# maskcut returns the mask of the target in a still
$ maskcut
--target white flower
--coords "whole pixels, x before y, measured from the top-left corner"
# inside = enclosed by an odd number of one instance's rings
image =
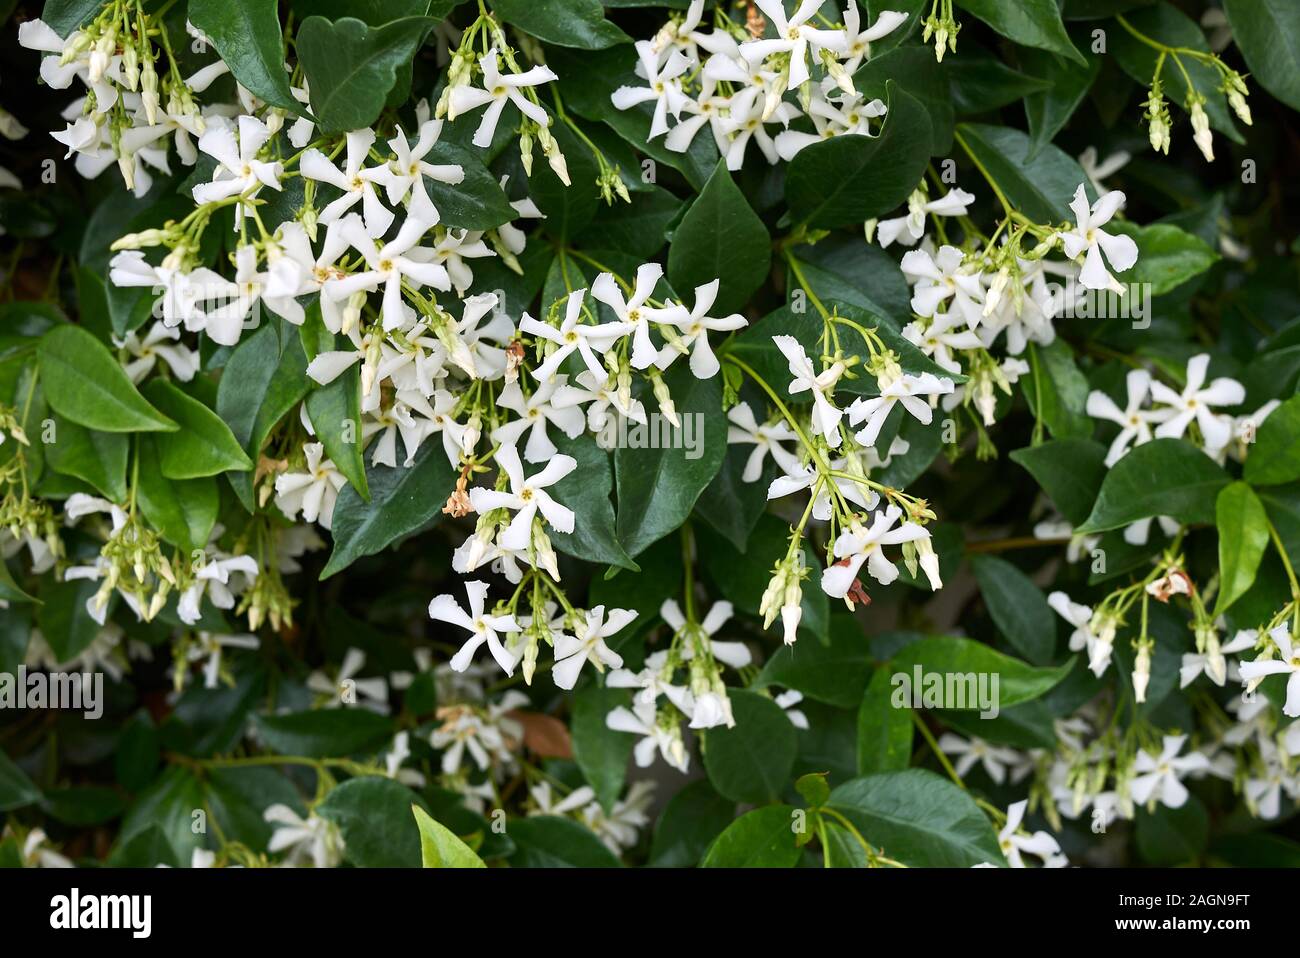
[[[1032,854],[1042,859],[1045,865],[1051,867],[1065,864],[1058,842],[1048,833],[1041,830],[1030,835],[1019,832],[1028,802],[1023,800],[1008,806],[1006,823],[998,836],[999,846],[1011,867],[1016,868],[1026,867],[1021,853]]]
[[[529,787],[529,794],[536,806],[528,812],[530,816],[539,815],[556,815],[561,816],[578,811],[596,798],[595,791],[589,786],[582,786],[574,790],[557,802],[552,796],[551,782],[543,780]]]
[[[265,820],[277,826],[268,843],[267,850],[272,853],[287,852],[284,862],[285,866],[300,866],[310,861],[313,866],[319,868],[335,867],[341,863],[344,844],[338,825],[312,812],[305,820],[286,805],[277,803],[267,808],[262,815]]]
[[[23,843],[20,856],[25,867],[56,868],[70,868],[75,867],[73,862],[65,856],[55,851],[49,844],[47,834],[40,828],[33,828],[28,833]]]
[[[690,661],[697,653],[696,643],[701,643],[713,658],[735,669],[741,669],[751,664],[752,656],[748,647],[743,642],[714,640],[713,636],[734,616],[733,604],[725,600],[714,603],[701,621],[690,630],[691,641],[684,644],[681,650],[682,661]],[[665,599],[660,608],[660,616],[675,634],[682,633],[689,624],[675,599]]]
[[[785,711],[786,716],[797,729],[806,730],[810,729],[810,723],[805,713],[795,707],[805,698],[801,692],[791,689],[775,696],[774,700],[777,705]]]
[[[555,662],[552,673],[555,684],[561,689],[572,690],[583,666],[589,660],[599,672],[605,667],[622,668],[622,657],[610,649],[605,640],[622,629],[637,617],[636,610],[610,609],[607,616],[605,607],[601,604],[587,611],[583,619],[575,627],[573,637],[563,633],[555,635]]]
[[[613,276],[608,273],[600,273],[590,288],[592,297],[610,308],[615,314],[618,321],[630,325],[633,337],[632,366],[638,369],[645,369],[654,363],[658,355],[650,336],[649,327],[651,322],[664,322],[674,318],[671,310],[658,310],[645,305],[663,274],[663,267],[657,263],[647,263],[638,268],[634,287],[629,298],[625,298]]]
[[[672,313],[669,322],[680,330],[682,335],[676,341],[667,343],[660,352],[656,364],[661,369],[666,369],[679,355],[690,354],[689,366],[693,374],[700,379],[712,378],[719,370],[720,364],[712,350],[708,336],[709,331],[733,331],[748,325],[748,321],[738,313],[715,319],[707,315],[717,296],[721,281],[716,279],[695,289],[695,305],[688,313],[683,307],[678,313]]]
[[[870,59],[870,43],[891,33],[908,20],[908,13],[891,10],[881,10],[872,26],[861,30],[861,15],[858,3],[853,0],[848,0],[844,13],[844,21],[846,36],[846,45],[841,54],[847,58],[843,63],[844,70],[850,75],[854,74],[864,59]]]
[[[625,798],[615,803],[608,814],[598,801],[589,802],[582,811],[582,817],[585,823],[615,855],[619,854],[625,849],[633,847],[637,842],[640,829],[649,824],[650,819],[646,813],[652,803],[655,782],[641,779],[631,785]]]
[[[1054,591],[1048,597],[1048,604],[1074,628],[1069,640],[1070,651],[1086,650],[1089,661],[1089,667],[1099,678],[1110,664],[1117,624],[1111,616],[1097,616],[1090,607],[1072,602],[1064,592]]]
[[[412,211],[401,227],[396,237],[380,248],[365,228],[361,218],[355,214],[347,214],[340,226],[340,232],[364,258],[368,269],[362,272],[328,280],[322,290],[323,299],[344,300],[359,290],[374,291],[384,286],[382,313],[384,331],[407,327],[413,317],[413,311],[403,303],[402,286],[404,281],[417,288],[428,286],[444,291],[450,291],[451,283],[448,271],[444,266],[418,258],[431,251],[416,245],[432,225]]]
[[[325,529],[331,528],[332,515],[338,494],[346,480],[331,460],[324,458],[324,446],[320,443],[307,443],[303,448],[306,459],[306,472],[283,473],[275,480],[276,504],[288,517],[295,518],[300,511],[305,522],[320,522]]]
[[[513,444],[501,445],[494,456],[497,464],[505,473],[509,483],[509,490],[495,490],[479,487],[470,490],[470,499],[475,511],[481,514],[497,509],[508,509],[516,512],[507,529],[499,536],[498,543],[506,549],[522,550],[527,547],[531,537],[534,517],[539,510],[548,523],[559,533],[572,533],[574,526],[574,512],[554,500],[545,490],[577,468],[577,461],[568,455],[554,455],[543,470],[525,479],[517,449]]]
[[[898,569],[883,555],[883,546],[910,542],[929,537],[929,533],[920,525],[909,521],[896,526],[903,512],[898,506],[892,504],[876,513],[869,528],[856,522],[837,537],[834,546],[834,555],[839,561],[824,570],[821,583],[823,590],[832,597],[844,598],[849,592],[864,562],[871,576],[882,585],[889,585],[898,577]]]
[[[1084,184],[1080,183],[1070,206],[1076,217],[1076,229],[1056,234],[1060,239],[1067,256],[1076,261],[1080,256],[1085,256],[1078,280],[1088,289],[1109,289],[1123,293],[1124,287],[1111,276],[1102,257],[1103,252],[1111,268],[1119,272],[1129,270],[1138,260],[1138,248],[1133,238],[1120,234],[1113,235],[1101,229],[1125,202],[1125,193],[1118,191],[1105,192],[1090,208],[1087,201]]]
[[[219,161],[211,182],[195,186],[192,191],[195,202],[204,204],[235,196],[251,199],[265,186],[279,191],[283,167],[278,161],[261,161],[256,158],[263,145],[269,140],[271,133],[266,124],[252,116],[242,115],[237,120],[238,137],[229,123],[213,121],[199,139],[198,148]],[[243,201],[236,206],[236,228],[242,221],[244,206]]]
[[[1099,390],[1092,391],[1087,398],[1086,411],[1091,417],[1112,422],[1120,426],[1121,431],[1112,442],[1105,460],[1106,467],[1113,466],[1133,446],[1139,446],[1151,440],[1152,436],[1150,424],[1160,419],[1160,413],[1143,409],[1152,381],[1151,374],[1144,369],[1129,370],[1126,379],[1126,406],[1122,411],[1107,394]]]
[[[1198,423],[1207,451],[1213,454],[1227,445],[1231,438],[1232,419],[1215,414],[1211,407],[1237,405],[1244,401],[1246,391],[1240,382],[1226,377],[1216,378],[1206,386],[1205,382],[1210,356],[1206,352],[1193,357],[1187,363],[1186,384],[1181,394],[1159,382],[1151,382],[1152,399],[1170,408],[1161,411],[1164,418],[1154,431],[1157,437],[1181,437],[1193,419]]]
[[[577,351],[593,376],[602,381],[610,374],[596,354],[605,352],[619,339],[631,332],[634,328],[631,323],[621,321],[594,325],[580,323],[584,308],[586,288],[571,292],[567,299],[564,317],[558,329],[550,324],[536,319],[524,312],[519,325],[520,332],[545,339],[558,345],[534,371],[534,376],[540,382],[546,382],[555,376],[561,364],[572,352]]]
[[[786,335],[772,336],[773,341],[788,361],[789,372],[793,377],[788,389],[791,396],[811,390],[814,405],[811,417],[812,432],[824,436],[831,447],[838,447],[841,442],[839,424],[844,412],[834,406],[829,399],[835,385],[844,370],[843,363],[837,362],[818,374],[802,346],[795,337]]]
[[[856,424],[865,420],[867,426],[854,436],[863,446],[873,446],[890,413],[898,403],[921,423],[928,425],[932,420],[933,408],[922,396],[937,396],[951,393],[954,388],[953,381],[947,377],[939,378],[930,373],[923,373],[919,375],[903,374],[882,388],[879,396],[871,398],[858,398],[848,408],[850,422]]]
[[[909,199],[907,216],[879,221],[876,227],[876,236],[881,247],[886,248],[896,241],[907,248],[913,246],[924,236],[926,216],[965,216],[969,205],[975,201],[975,195],[955,187],[944,196],[930,201],[923,192],[915,191]],[[884,11],[882,17],[890,12]]]
[[[901,330],[902,336],[915,345],[938,365],[950,372],[958,374],[962,373],[962,366],[953,355],[953,351],[978,349],[985,344],[977,333],[966,327],[966,320],[957,309],[944,313],[936,313],[930,318],[910,323]]]
[[[176,379],[182,382],[190,382],[199,368],[198,354],[180,342],[180,330],[159,321],[153,325],[143,338],[135,331],[129,332],[121,340],[114,338],[114,344],[134,358],[123,366],[129,378],[138,386],[152,372],[160,358]]]
[[[1013,749],[994,745],[973,736],[969,741],[951,733],[944,733],[938,740],[939,747],[947,754],[959,756],[954,766],[959,777],[963,777],[979,762],[994,784],[1000,785],[1006,780],[1007,767],[1018,762],[1019,756]]]
[[[956,311],[973,331],[983,319],[984,299],[985,293],[980,273],[963,271],[965,254],[956,247],[945,245],[933,256],[925,249],[909,251],[902,257],[901,268],[906,276],[915,286],[910,305],[915,314],[930,318],[946,300],[953,299],[948,312]]]
[[[549,126],[549,117],[543,109],[519,91],[523,88],[534,87],[546,82],[557,80],[557,75],[546,66],[537,66],[520,74],[502,75],[499,70],[497,49],[491,48],[478,59],[482,75],[483,89],[463,84],[452,88],[448,102],[448,118],[454,121],[459,115],[489,105],[472,140],[475,146],[485,150],[491,145],[497,124],[507,102],[511,102],[529,119],[544,127]]]
[[[818,12],[824,0],[802,0],[794,13],[787,19],[783,6],[783,0],[754,0],[776,32],[777,38],[747,41],[740,46],[741,54],[750,62],[761,62],[776,53],[790,53],[788,87],[797,88],[809,79],[807,56],[811,47],[814,59],[823,48],[840,54],[848,50],[848,38],[843,30],[825,30],[808,27],[808,23]]]
[[[1192,752],[1182,757],[1177,757],[1186,741],[1186,736],[1167,736],[1163,737],[1163,748],[1158,756],[1144,750],[1138,753],[1133,764],[1134,777],[1130,786],[1131,798],[1139,805],[1144,805],[1154,797],[1167,807],[1179,808],[1186,802],[1189,792],[1180,780],[1190,772],[1207,769],[1210,761],[1201,752]]]
[[[259,570],[256,560],[252,556],[243,555],[221,558],[205,559],[190,585],[184,591],[179,598],[177,612],[182,621],[190,625],[196,624],[201,618],[201,603],[205,593],[216,609],[229,609],[235,606],[235,597],[228,586],[231,574],[241,574],[249,583],[258,576]]]
[[[542,381],[530,395],[524,396],[518,381],[506,384],[497,400],[498,406],[515,412],[519,417],[497,428],[492,434],[493,442],[515,446],[526,431],[530,433],[525,448],[524,458],[530,463],[546,462],[556,456],[557,448],[547,434],[547,423],[557,427],[570,438],[575,438],[584,431],[585,419],[582,411],[572,406],[558,406],[551,403],[555,393],[567,384],[567,376],[559,376],[549,381]]]
[[[670,51],[664,63],[660,65],[660,56],[650,41],[638,41],[635,45],[639,61],[638,73],[646,79],[647,87],[620,86],[610,97],[614,105],[618,110],[627,110],[639,104],[654,101],[655,105],[649,136],[652,140],[668,131],[667,115],[670,111],[678,119],[681,111],[688,98],[683,92],[678,78],[690,68],[691,64],[687,58],[675,50]]]
[[[326,183],[342,191],[342,195],[327,205],[318,215],[319,222],[327,224],[339,219],[360,200],[362,207],[366,231],[373,238],[382,237],[393,223],[395,214],[380,201],[375,184],[385,178],[386,167],[363,169],[376,137],[374,131],[367,128],[346,133],[346,162],[342,170],[321,152],[313,148],[304,152],[299,163],[300,172],[305,178]],[[435,212],[430,218],[431,223],[437,221]]]
[[[473,633],[451,660],[450,664],[453,671],[462,672],[469,666],[474,654],[485,641],[493,657],[507,675],[511,675],[519,657],[507,650],[498,633],[512,634],[521,631],[513,615],[495,616],[484,612],[488,583],[476,580],[465,583],[469,606],[469,614],[448,594],[439,595],[431,601],[428,611],[432,619],[456,625]]]
[[[566,384],[559,387],[552,397],[552,405],[561,408],[589,403],[587,410],[587,427],[594,432],[600,433],[609,424],[609,411],[612,407],[617,414],[638,423],[646,424],[648,420],[643,403],[629,395],[621,396],[615,380],[603,374],[599,378],[586,369],[576,376],[577,386]]]
[[[431,164],[424,159],[431,152],[439,137],[442,126],[442,120],[428,120],[420,124],[418,140],[414,146],[409,145],[405,132],[398,126],[395,137],[387,142],[397,157],[390,162],[385,176],[376,175],[376,180],[384,183],[389,203],[396,206],[410,193],[411,197],[410,208],[412,212],[435,225],[440,221],[440,214],[425,188],[424,177],[449,185],[458,185],[464,180],[464,168],[457,164]]]
[[[361,706],[382,714],[388,712],[388,685],[384,677],[356,678],[365,665],[366,656],[359,648],[348,648],[337,672],[332,678],[320,669],[310,673],[306,683],[307,688],[321,697],[321,705],[326,708],[335,708],[345,704]]]
[[[1099,197],[1108,191],[1102,180],[1116,173],[1130,162],[1132,157],[1128,151],[1120,150],[1101,161],[1096,147],[1089,145],[1077,158],[1080,166]]]
[[[769,452],[783,472],[792,472],[799,469],[798,459],[780,443],[797,441],[797,436],[783,418],[771,424],[758,424],[748,403],[741,401],[729,409],[727,415],[729,422],[727,440],[729,444],[753,443],[755,447],[747,459],[742,475],[742,481],[749,483],[757,481],[762,475],[764,461]]]
[[[204,684],[206,688],[212,689],[218,687],[224,648],[256,649],[260,643],[257,637],[249,634],[233,635],[221,635],[200,630],[196,635],[197,642],[188,651],[187,660],[192,663],[203,661]]]
[[[632,709],[619,706],[606,715],[606,726],[612,730],[634,734],[643,737],[634,747],[633,754],[638,766],[644,768],[652,764],[656,750],[669,765],[684,773],[689,769],[689,754],[685,749],[679,726],[666,727],[658,722],[654,701],[644,702],[638,701]]]
[[[1239,667],[1241,678],[1248,683],[1248,688],[1252,690],[1270,674],[1288,675],[1286,700],[1283,709],[1284,714],[1292,718],[1300,717],[1300,646],[1294,644],[1288,624],[1284,623],[1269,631],[1269,635],[1279,654],[1279,659],[1258,658],[1250,662],[1242,662]]]

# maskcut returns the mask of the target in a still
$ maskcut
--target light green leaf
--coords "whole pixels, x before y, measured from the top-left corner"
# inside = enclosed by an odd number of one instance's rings
[[[1259,565],[1269,541],[1268,522],[1264,507],[1250,486],[1244,482],[1236,481],[1224,487],[1216,498],[1216,520],[1219,542],[1218,546],[1220,578],[1219,591],[1214,610],[1214,617],[1219,616],[1254,584]]]
[[[145,385],[144,394],[154,406],[180,425],[180,431],[159,436],[157,440],[162,472],[168,478],[182,480],[216,475],[228,471],[245,471],[251,469],[253,464],[223,420],[200,401],[188,395],[168,380],[156,379]]]
[[[41,381],[46,399],[54,410],[66,418],[91,429],[108,432],[175,431],[178,425],[153,408],[140,394],[107,348],[91,334],[75,325],[61,325],[42,336],[38,347]]]
[[[910,706],[896,707],[893,701],[893,689],[890,670],[886,667],[875,670],[864,692],[857,716],[857,773],[864,775],[907,769],[911,759],[913,735],[913,718]]]
[[[1284,402],[1265,418],[1258,430],[1255,441],[1249,448],[1244,469],[1244,478],[1254,485],[1281,485],[1300,478],[1300,396],[1295,396]]]
[[[483,860],[455,834],[434,819],[417,804],[411,804],[410,808],[415,820],[420,836],[422,866],[426,868],[487,868]]]
[[[796,809],[783,803],[755,809],[738,818],[717,837],[705,855],[700,867],[735,868],[791,868],[798,862],[801,853],[795,843]]]
[[[957,637],[933,636],[908,645],[895,654],[889,665],[896,693],[905,694],[908,702],[919,701],[925,706],[984,712],[990,703],[980,700],[988,697],[994,710],[1039,698],[1063,680],[1074,666],[1073,658],[1056,667],[1035,667],[974,640]],[[937,676],[940,702],[932,706],[929,695],[931,676]],[[915,680],[919,669],[921,683]]]
[[[1001,865],[1004,861],[991,824],[967,792],[927,769],[911,769],[861,777],[834,788],[829,805],[850,820],[867,841],[884,850],[886,855],[912,867],[966,867],[986,863]]]

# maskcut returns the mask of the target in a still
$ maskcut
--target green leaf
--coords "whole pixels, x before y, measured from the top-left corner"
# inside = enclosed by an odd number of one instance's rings
[[[359,558],[377,553],[398,539],[432,526],[441,519],[441,510],[453,488],[458,474],[450,465],[440,442],[423,443],[410,467],[371,466],[366,472],[371,499],[365,502],[355,488],[348,486],[339,493],[331,523],[331,533],[334,545],[328,562],[320,574],[322,580],[346,568]]]
[[[888,50],[881,44],[888,44],[906,31],[901,27],[881,40],[871,43],[871,57],[854,73],[853,84],[866,100],[886,98],[888,82],[892,81],[904,92],[916,98],[925,108],[931,123],[931,155],[942,157],[951,152],[954,121],[952,93],[948,77],[929,46],[907,45]],[[884,9],[899,10],[899,3],[895,1]]]
[[[1050,223],[1073,220],[1068,205],[1079,185],[1088,181],[1076,161],[1055,146],[1049,145],[1036,151],[1029,137],[1021,131],[1006,127],[962,122],[957,128],[957,139],[994,178],[1013,207],[1038,223]]]
[[[437,21],[425,16],[405,17],[374,28],[353,16],[331,21],[319,16],[309,16],[299,25],[295,39],[295,49],[308,83],[311,105],[320,133],[338,133],[370,126],[382,111],[390,91],[398,81],[398,70],[409,63]]]
[[[1088,517],[1107,473],[1105,464],[1106,448],[1091,439],[1066,438],[1053,440],[1011,452],[1010,458],[1029,472],[1065,518],[1074,526],[1081,525]]]
[[[1086,404],[1089,387],[1087,379],[1078,368],[1073,351],[1063,339],[1057,339],[1047,346],[1032,343],[1029,348],[1030,374],[1020,379],[1021,389],[1032,411],[1040,417],[1054,438],[1090,438],[1093,431],[1093,422],[1086,412]]]
[[[270,715],[254,715],[254,721],[261,739],[270,749],[281,754],[314,757],[334,757],[373,752],[384,745],[393,735],[393,723],[389,717],[360,708],[339,708]]]
[[[1244,478],[1253,485],[1281,485],[1300,478],[1300,396],[1295,396],[1284,402],[1267,417],[1259,427],[1254,444],[1250,446],[1244,468]]]
[[[1055,647],[1055,618],[1041,590],[1030,578],[1009,562],[995,556],[979,555],[971,557],[971,565],[987,608],[999,630],[1012,646],[1034,664],[1045,664],[1051,660]]]
[[[1002,864],[1004,860],[991,824],[966,791],[926,769],[910,769],[865,776],[840,785],[832,792],[829,806],[850,820],[866,840],[904,864],[913,867],[967,867],[982,863]]]
[[[612,808],[623,788],[628,764],[634,743],[630,736],[611,729],[606,725],[606,717],[615,707],[629,703],[627,690],[589,686],[574,696],[570,727],[574,759],[587,782],[594,789],[599,800],[607,811]]]
[[[1073,669],[1073,658],[1056,667],[1035,667],[971,639],[955,637],[933,636],[908,645],[896,653],[889,666],[895,695],[909,704],[917,700],[926,708],[946,708],[980,712],[993,711],[1038,698],[1058,684]],[[919,685],[916,678],[918,669],[921,677]],[[942,681],[931,683],[932,676]]]
[[[486,868],[486,863],[457,836],[416,804],[411,804],[410,809],[414,817],[419,832],[422,864],[423,868]]]
[[[887,117],[879,136],[841,135],[814,144],[800,151],[788,165],[784,191],[791,215],[797,222],[824,229],[853,225],[883,214],[905,202],[923,176],[930,154],[930,122],[922,103],[891,83],[887,84]]]
[[[523,32],[543,41],[560,46],[588,50],[597,50],[629,42],[631,38],[618,27],[604,18],[602,3],[597,0],[495,0],[491,7],[505,22],[517,27]],[[632,50],[624,48],[623,53],[629,57],[633,56]]]
[[[1047,50],[1065,56],[1083,66],[1086,62],[1066,33],[1056,0],[957,0],[957,5],[971,13],[1005,37],[1024,46]]]
[[[1179,809],[1159,805],[1153,813],[1142,807],[1137,808],[1135,831],[1136,843],[1140,854],[1147,864],[1167,867],[1196,864],[1207,846],[1209,834],[1209,815],[1203,803],[1193,794]]]
[[[207,543],[217,518],[220,498],[216,480],[211,477],[187,480],[170,480],[163,475],[160,456],[154,437],[142,436],[137,441],[138,472],[137,501],[145,517],[164,539],[186,551],[203,548]]]
[[[1131,450],[1112,467],[1104,480],[1093,508],[1086,522],[1074,531],[1079,534],[1100,532],[1122,527],[1138,520],[1154,516],[1169,516],[1185,524],[1210,523],[1215,520],[1215,498],[1229,480],[1222,468],[1200,450],[1181,439],[1163,438],[1153,440]]]
[[[723,315],[741,310],[767,277],[771,258],[771,240],[765,225],[754,212],[745,196],[733,181],[724,160],[720,161],[699,196],[689,208],[674,232],[668,256],[668,277],[672,286],[682,294],[718,279],[721,283],[711,315]]]
[[[709,779],[720,794],[737,802],[758,803],[777,799],[788,784],[797,749],[796,729],[782,709],[769,698],[749,690],[733,689],[728,692],[736,724],[734,728],[714,727],[704,733],[704,763]]]
[[[829,797],[830,791],[827,781],[827,773],[809,773],[799,777],[795,782],[795,789],[798,794],[803,797],[809,808],[815,808],[824,805]]]
[[[330,383],[312,391],[305,399],[306,411],[317,438],[323,444],[326,455],[339,469],[359,496],[368,502],[370,498],[362,446],[362,428],[360,408],[360,377],[358,368],[354,366]]]
[[[1219,557],[1220,585],[1214,612],[1216,618],[1252,586],[1269,539],[1268,522],[1264,507],[1250,486],[1237,480],[1224,487],[1216,498],[1216,522],[1219,539]]]
[[[305,374],[307,362],[298,331],[286,323],[283,330],[275,324],[269,323],[240,341],[224,366],[218,388],[215,409],[251,460],[257,462],[264,442],[279,420],[306,395],[310,383]],[[227,477],[245,507],[251,512],[254,504],[251,474],[243,473]]]
[[[897,707],[893,702],[893,686],[888,668],[878,668],[872,675],[862,696],[862,705],[858,707],[858,775],[873,775],[877,772],[895,772],[903,770],[911,763],[911,735],[913,731],[913,720],[910,707]]]
[[[85,480],[113,503],[125,503],[127,496],[126,471],[130,440],[124,435],[87,429],[57,415],[54,419],[54,441],[45,445],[46,461],[55,472]]]
[[[670,799],[655,822],[649,861],[652,867],[693,867],[699,864],[710,845],[734,819],[736,804],[718,795],[707,780],[701,779],[685,785]]]
[[[726,451],[726,421],[721,412],[721,377],[697,380],[684,365],[678,364],[662,378],[670,391],[684,429],[669,429],[665,420],[657,438],[663,440],[665,431],[675,448],[631,448],[631,439],[639,424],[628,424],[629,440],[615,451],[615,478],[618,504],[617,535],[628,555],[634,558],[655,541],[678,529],[718,470]],[[651,409],[655,406],[647,388],[641,389]]]
[[[716,838],[705,855],[700,867],[735,868],[791,868],[798,862],[801,853],[795,842],[796,809],[783,803],[755,809],[735,820]]]
[[[1019,60],[1031,74],[1047,79],[1051,85],[1046,89],[1025,96],[1024,105],[1030,140],[1030,158],[1035,156],[1056,137],[1069,121],[1090,91],[1100,71],[1102,59],[1095,55],[1085,55],[1086,69],[1081,68],[1051,53],[1028,48],[1018,51]]]
[[[61,37],[66,37],[97,15],[106,4],[108,0],[46,0],[39,17]]]
[[[450,142],[441,142],[434,145],[425,160],[432,164],[450,164],[462,166],[464,177],[460,183],[453,185],[429,178],[425,182],[426,188],[441,217],[442,225],[478,231],[493,229],[516,218],[517,214],[512,207],[497,178],[490,172],[476,153]],[[544,175],[539,168],[534,173],[539,176]]]
[[[107,432],[176,431],[178,425],[154,409],[140,394],[107,348],[91,334],[76,325],[57,326],[42,337],[38,347],[41,380],[46,399],[54,410],[71,421],[95,430]]]
[[[285,52],[276,0],[190,0],[186,15],[190,22],[212,40],[221,58],[239,83],[265,102],[300,115],[306,115],[301,105],[291,94],[288,73],[284,70]]]
[[[146,385],[144,393],[152,404],[182,427],[176,432],[159,436],[157,440],[162,474],[171,479],[184,480],[216,475],[228,471],[245,471],[251,469],[253,464],[223,420],[200,401],[191,397],[167,380],[155,379]]]
[[[31,780],[4,752],[0,750],[0,812],[7,812],[33,804],[41,800],[42,793]]]
[[[86,579],[43,583],[41,590],[42,603],[37,612],[37,625],[58,662],[66,664],[81,654],[99,634],[100,627],[87,611],[87,602],[95,596],[99,586],[98,581]]]
[[[781,686],[798,690],[810,698],[843,708],[852,708],[860,702],[870,677],[871,667],[869,647],[861,625],[852,615],[831,614],[827,642],[803,640],[792,645],[782,645],[769,658],[755,683],[755,687]],[[769,574],[771,566],[781,554],[764,556]]]
[[[512,866],[538,868],[573,867],[584,868],[621,867],[618,859],[591,830],[571,819],[552,816],[535,816],[514,820],[509,826],[509,833],[517,847],[515,853],[508,858]]]
[[[423,834],[411,815],[411,808],[418,808],[418,797],[408,786],[381,776],[365,776],[351,779],[335,787],[316,808],[318,814],[338,825],[344,844],[343,853],[346,861],[360,868],[418,867],[422,861]]]
[[[37,598],[23,591],[13,578],[7,562],[0,558],[0,600],[6,603],[22,603],[39,602]],[[12,638],[12,634],[4,626],[0,626],[0,670],[0,674],[10,670],[5,668],[6,663],[4,643]],[[25,643],[22,649],[25,653]]]
[[[168,860],[170,853],[172,865],[190,862],[193,848],[203,845],[203,835],[193,830],[195,810],[204,808],[203,786],[193,772],[180,766],[171,766],[145,791],[134,801],[122,822],[115,847],[107,863],[112,867],[153,867]]]
[[[578,466],[550,490],[553,497],[574,511],[576,517],[575,528],[571,534],[548,530],[548,534],[556,550],[583,560],[638,571],[638,566],[627,554],[617,536],[615,512],[610,496],[613,486],[613,473],[609,453],[599,445],[595,437],[585,433],[571,440],[562,434],[552,434],[559,453],[573,457]]]
[[[205,775],[207,804],[226,842],[238,841],[259,852],[265,852],[277,828],[263,817],[264,810],[274,804],[283,804],[301,815],[306,813],[294,783],[280,769],[264,766],[209,767]]]
[[[1046,90],[1051,86],[1049,81],[1013,68],[996,57],[977,48],[968,55],[947,59],[943,64],[943,71],[949,80],[954,109],[960,115],[980,115],[1023,100],[1032,94]]]
[[[1292,109],[1300,110],[1300,73],[1295,69],[1300,60],[1300,19],[1293,4],[1286,0],[1225,0],[1223,7],[1232,30],[1233,40],[1246,61],[1253,79]]]
[[[1130,236],[1137,243],[1139,254],[1136,265],[1119,277],[1124,284],[1145,284],[1150,286],[1149,296],[1158,296],[1170,292],[1211,267],[1221,258],[1204,240],[1173,225],[1160,223],[1143,226],[1116,220],[1107,227],[1110,232]]]

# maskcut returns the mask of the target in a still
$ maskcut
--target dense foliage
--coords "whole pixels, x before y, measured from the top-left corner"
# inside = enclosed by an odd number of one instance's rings
[[[98,0],[0,1],[6,26],[0,92],[0,540],[0,863],[8,865],[929,866],[1300,862],[1293,818],[1300,793],[1300,317],[1294,180],[1300,12],[1286,0]]]

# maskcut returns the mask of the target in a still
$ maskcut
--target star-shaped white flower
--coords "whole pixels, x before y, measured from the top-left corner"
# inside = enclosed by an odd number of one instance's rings
[[[507,475],[509,490],[495,490],[479,487],[470,490],[471,503],[478,514],[501,508],[512,510],[515,514],[506,531],[499,536],[499,543],[507,549],[524,550],[530,541],[533,520],[538,510],[557,532],[572,533],[574,526],[574,512],[554,500],[545,490],[566,476],[577,467],[576,460],[566,455],[555,455],[541,472],[525,478],[517,449],[513,444],[500,446],[495,455],[496,463]]]
[[[1245,400],[1245,390],[1240,382],[1226,377],[1217,378],[1205,385],[1210,356],[1207,352],[1190,358],[1187,365],[1185,387],[1180,394],[1157,380],[1151,383],[1152,400],[1168,407],[1155,431],[1157,437],[1181,437],[1194,419],[1198,424],[1208,452],[1213,455],[1227,445],[1232,435],[1232,418],[1213,413],[1213,407],[1238,405]]]
[[[468,668],[475,653],[486,642],[492,656],[507,675],[511,675],[518,658],[502,643],[501,634],[512,634],[522,631],[512,615],[493,615],[485,613],[485,604],[489,586],[485,582],[474,580],[465,583],[469,607],[468,613],[448,594],[439,595],[431,601],[428,611],[431,618],[467,629],[471,635],[449,662],[455,672],[463,672]]]
[[[844,370],[843,364],[838,361],[823,371],[817,372],[802,346],[794,336],[780,335],[771,337],[788,362],[789,371],[793,378],[787,391],[792,395],[811,391],[814,405],[811,417],[812,432],[824,436],[831,447],[837,447],[842,443],[838,425],[844,413],[829,401],[835,385]]]
[[[495,129],[507,102],[512,103],[529,119],[544,127],[549,126],[549,117],[543,109],[519,91],[524,88],[537,86],[558,79],[557,75],[546,66],[537,66],[523,73],[504,75],[500,72],[497,50],[493,47],[479,58],[479,65],[482,72],[482,88],[465,85],[457,86],[451,91],[448,103],[448,117],[453,121],[461,114],[475,110],[486,105],[487,109],[472,140],[475,146],[485,150],[491,145]]]
[[[1125,287],[1116,281],[1107,269],[1106,262],[1117,272],[1127,271],[1137,262],[1138,248],[1133,238],[1120,234],[1111,234],[1101,229],[1125,202],[1125,194],[1119,190],[1103,194],[1090,208],[1087,201],[1084,184],[1080,183],[1069,206],[1076,216],[1076,227],[1070,231],[1058,233],[1066,255],[1076,260],[1082,255],[1084,259],[1078,280],[1088,289],[1109,289],[1122,293]]]

